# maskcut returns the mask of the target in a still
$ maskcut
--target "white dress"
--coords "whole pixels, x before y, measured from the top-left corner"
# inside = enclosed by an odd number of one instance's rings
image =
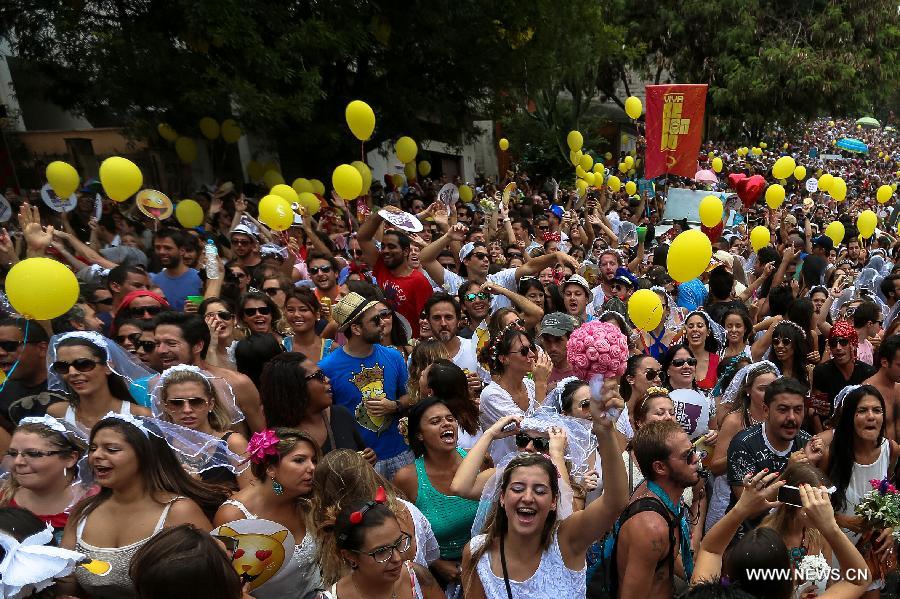
[[[524,581],[509,580],[513,598],[542,598],[579,599],[586,597],[586,567],[576,570],[571,570],[565,565],[558,542],[558,532],[554,531],[550,546],[543,554],[537,569],[531,577]],[[477,562],[476,569],[487,599],[508,599],[505,583],[503,577],[495,575],[491,567],[491,550],[484,553]],[[482,534],[472,538],[470,542],[470,551],[474,553],[482,548],[486,542],[487,536]]]
[[[439,546],[430,523],[424,514],[413,504],[399,497],[397,499],[408,509],[414,522],[416,543],[416,554],[412,561],[426,568],[440,557],[440,551]]]
[[[485,431],[504,416],[513,415],[524,416],[524,412],[505,389],[493,380],[482,391],[480,397],[480,427]],[[490,448],[491,457],[496,465],[508,453],[516,451],[515,437],[507,437],[493,441]],[[526,376],[523,381],[529,400],[529,410],[538,408],[539,404],[535,400],[535,382]]]

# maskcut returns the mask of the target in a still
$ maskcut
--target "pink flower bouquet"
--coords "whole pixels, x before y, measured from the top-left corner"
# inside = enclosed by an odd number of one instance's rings
[[[615,324],[594,320],[583,324],[573,331],[567,345],[567,358],[575,373],[581,380],[588,381],[595,375],[600,375],[606,378],[620,376],[624,374],[629,353],[627,339]]]

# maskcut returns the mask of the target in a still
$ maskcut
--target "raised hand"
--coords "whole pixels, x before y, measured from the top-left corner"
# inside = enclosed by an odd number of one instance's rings
[[[598,427],[604,429],[611,429],[617,418],[610,417],[614,414],[620,414],[625,407],[625,403],[618,390],[619,384],[615,378],[605,379],[601,389],[599,399],[595,397],[590,403],[590,409],[595,431]]]
[[[19,213],[19,220],[25,238],[29,253],[43,255],[52,242],[54,229],[51,225],[44,230],[41,225],[40,215],[37,207],[32,207],[29,203],[24,203],[21,207]]]

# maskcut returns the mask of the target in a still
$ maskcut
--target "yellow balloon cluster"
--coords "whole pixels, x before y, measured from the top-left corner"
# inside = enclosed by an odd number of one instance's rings
[[[46,168],[46,178],[51,188],[58,197],[63,198],[67,198],[73,194],[78,187],[80,180],[76,169],[66,162],[60,161],[53,161]]]
[[[124,201],[139,191],[143,182],[142,174],[139,168],[130,160],[120,157],[109,157],[100,165],[99,174],[101,184],[107,196],[118,202]]]
[[[699,277],[709,265],[712,255],[712,246],[709,238],[700,230],[692,229],[680,233],[673,241],[670,247],[667,258],[667,266],[668,274],[676,281],[682,283]]]
[[[658,327],[662,319],[663,313],[663,308],[661,299],[657,293],[648,289],[642,289],[633,293],[628,302],[628,315],[634,325],[639,329],[643,331],[653,331]]]

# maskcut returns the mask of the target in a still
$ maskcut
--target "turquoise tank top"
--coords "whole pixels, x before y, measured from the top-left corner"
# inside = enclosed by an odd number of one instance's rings
[[[471,528],[479,505],[478,501],[442,494],[433,487],[427,475],[423,456],[419,456],[415,461],[418,483],[416,505],[423,513],[431,524],[440,549],[440,558],[447,560],[460,560],[463,548],[471,537]],[[457,448],[457,452],[463,457],[467,456],[464,450]]]

